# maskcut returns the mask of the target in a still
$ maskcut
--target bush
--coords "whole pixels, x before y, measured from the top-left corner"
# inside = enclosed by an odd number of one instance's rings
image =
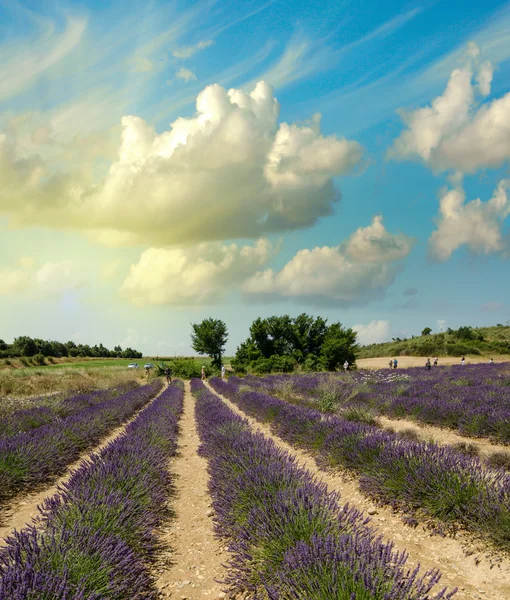
[[[156,374],[159,376],[164,376],[164,371],[167,366],[171,369],[172,377],[186,379],[201,378],[201,365],[194,358],[176,358],[157,366]],[[209,377],[211,373],[211,368],[206,368],[206,373]]]
[[[42,366],[46,364],[45,358],[43,354],[39,353],[32,357],[32,363],[36,366]]]

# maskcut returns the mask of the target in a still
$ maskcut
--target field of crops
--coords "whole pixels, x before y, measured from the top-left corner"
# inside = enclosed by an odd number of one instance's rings
[[[172,383],[168,388],[158,378],[141,386],[137,380],[87,393],[34,399],[28,408],[9,409],[0,423],[0,543],[0,600],[117,600],[169,598],[216,598],[308,600],[439,600],[443,598],[504,600],[510,597],[510,473],[456,447],[412,439],[379,426],[377,416],[383,414],[432,423],[471,435],[481,435],[504,442],[510,404],[510,373],[505,365],[481,365],[460,367],[377,372],[249,377]],[[36,491],[39,505],[24,509]],[[63,478],[57,488],[51,487],[58,476]]]

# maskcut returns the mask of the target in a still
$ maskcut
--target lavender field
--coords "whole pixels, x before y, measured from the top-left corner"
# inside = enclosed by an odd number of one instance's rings
[[[317,461],[327,469],[349,469],[360,478],[360,485],[367,495],[373,496],[379,501],[411,514],[426,515],[438,520],[447,527],[461,527],[469,529],[506,551],[510,550],[510,476],[505,470],[486,467],[478,458],[467,456],[453,448],[439,446],[435,444],[408,440],[370,424],[346,419],[340,416],[327,415],[318,410],[286,402],[263,391],[267,380],[254,381],[231,378],[228,383],[214,378],[211,383],[216,390],[237,404],[243,411],[259,420],[270,423],[273,432],[293,445],[306,449],[315,455]],[[312,392],[317,388],[317,379],[304,378]],[[268,388],[278,383],[278,379],[270,378]],[[250,390],[246,383],[254,384],[260,391]],[[303,386],[303,396],[308,392],[307,387]]]
[[[452,429],[466,436],[486,437],[498,443],[510,444],[510,363],[497,364],[457,365],[448,367],[418,368],[372,371],[351,371],[333,376],[326,374],[294,375],[273,375],[262,378],[246,377],[243,381],[248,385],[303,404],[330,412],[362,409],[375,416],[382,414],[390,417],[412,419],[419,422]]]

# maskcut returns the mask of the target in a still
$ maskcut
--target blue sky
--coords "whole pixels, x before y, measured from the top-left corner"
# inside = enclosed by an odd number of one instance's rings
[[[261,315],[307,312],[355,327],[363,343],[452,326],[505,323],[509,317],[510,107],[510,2],[396,2],[375,7],[372,2],[295,1],[251,2],[39,2],[0,0],[0,312],[3,316],[0,337],[9,341],[20,335],[95,343],[132,345],[149,354],[189,354],[189,324],[211,315],[226,320],[230,332],[229,353],[246,337],[251,320]]]

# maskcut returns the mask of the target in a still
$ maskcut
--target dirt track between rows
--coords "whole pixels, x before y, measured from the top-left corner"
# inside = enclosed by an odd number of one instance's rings
[[[180,423],[179,447],[177,457],[170,462],[169,467],[176,479],[177,495],[169,501],[177,516],[166,528],[161,540],[168,549],[166,554],[167,566],[159,569],[157,585],[163,597],[184,598],[191,600],[207,598],[225,598],[221,585],[216,582],[224,577],[225,570],[222,565],[229,557],[213,533],[211,502],[207,487],[208,482],[207,461],[198,455],[199,439],[195,424],[194,411],[195,400],[190,391],[190,383],[185,382],[184,410]]]

